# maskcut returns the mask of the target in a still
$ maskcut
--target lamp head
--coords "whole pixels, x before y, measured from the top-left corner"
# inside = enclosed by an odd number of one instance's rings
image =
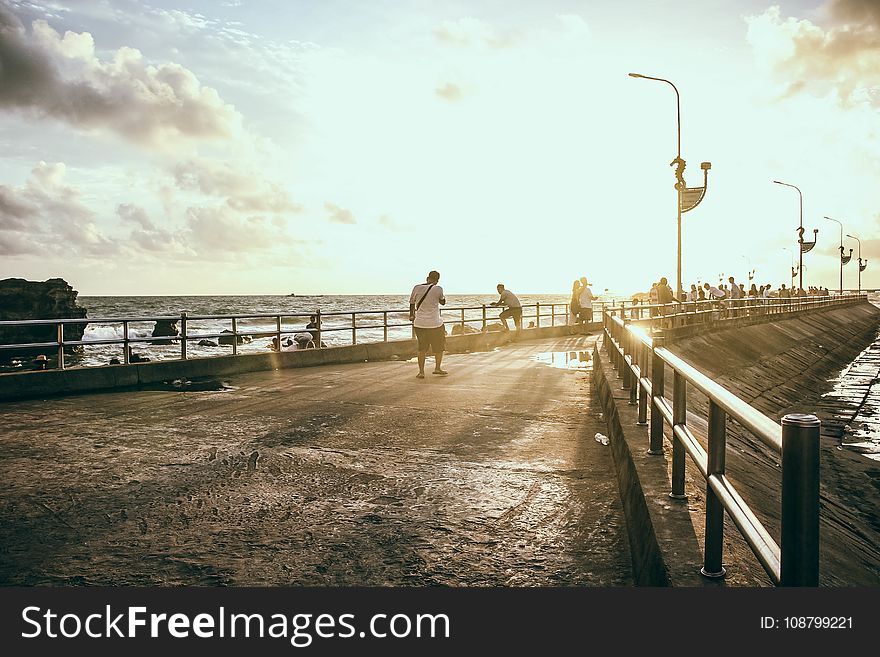
[[[711,169],[711,163],[709,162],[702,162],[700,166],[701,170],[707,171]]]
[[[630,77],[637,78],[643,78],[645,77],[641,74],[635,73],[630,73],[628,74]]]

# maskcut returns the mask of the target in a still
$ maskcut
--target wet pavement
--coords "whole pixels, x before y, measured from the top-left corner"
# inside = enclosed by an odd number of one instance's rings
[[[590,396],[591,372],[582,359],[596,338],[580,337],[522,342],[491,352],[447,356],[443,363],[450,376],[415,379],[416,366],[406,362],[365,363],[246,374],[213,383],[0,404],[0,584],[97,585],[457,585],[473,586],[632,585],[629,549],[609,448],[593,438],[606,427]]]

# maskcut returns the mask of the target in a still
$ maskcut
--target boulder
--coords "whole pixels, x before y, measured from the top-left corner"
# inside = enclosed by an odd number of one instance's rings
[[[208,339],[202,339],[197,343],[199,347],[200,346],[213,347],[217,347],[218,343]]]
[[[233,332],[229,330],[225,329],[220,333],[224,334],[219,337],[219,345],[232,345],[234,340],[232,333]],[[250,343],[253,339],[249,336],[237,335],[237,343],[239,344]]]
[[[498,323],[489,323],[484,331],[491,332],[502,332],[507,330],[502,324]]]
[[[79,306],[76,301],[78,294],[64,279],[55,278],[40,282],[14,278],[0,280],[0,320],[56,319],[65,318],[86,318],[88,309]],[[40,342],[55,342],[57,338],[57,327],[52,325],[39,325],[35,326],[13,326],[0,328],[0,344],[16,344]],[[72,324],[64,326],[64,339],[70,341],[82,340],[86,324]],[[33,355],[47,352],[46,348],[18,349],[14,354],[8,350],[0,351],[0,360],[9,360],[12,356]]]
[[[172,337],[177,337],[179,333],[177,326],[177,320],[156,320],[152,333],[152,337],[163,337],[167,336]],[[152,342],[152,344],[161,345],[168,345],[173,344],[173,340],[157,340]]]
[[[454,335],[476,334],[482,332],[470,325],[455,324],[451,330],[451,335],[456,336]]]

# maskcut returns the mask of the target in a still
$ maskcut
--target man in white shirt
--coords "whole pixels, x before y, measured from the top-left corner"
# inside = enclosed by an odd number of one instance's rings
[[[579,323],[584,324],[593,322],[593,315],[592,304],[594,297],[588,281],[586,277],[580,279],[581,285],[581,289],[579,297]]]
[[[522,307],[521,303],[515,294],[505,288],[503,284],[499,283],[496,288],[500,296],[499,300],[490,304],[493,306],[506,306],[506,310],[502,311],[499,315],[499,319],[501,319],[505,330],[509,330],[507,322],[507,317],[512,317],[517,331],[522,330]]]
[[[414,286],[410,299],[410,317],[418,342],[418,358],[419,372],[416,378],[425,379],[424,369],[428,347],[432,348],[435,360],[435,367],[432,374],[444,376],[449,373],[441,369],[446,334],[440,313],[440,305],[445,305],[446,301],[442,287],[438,285],[440,274],[436,271],[430,271],[425,283]]]

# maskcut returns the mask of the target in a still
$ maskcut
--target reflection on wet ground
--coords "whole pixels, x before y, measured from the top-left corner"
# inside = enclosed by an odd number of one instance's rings
[[[156,390],[190,392],[207,392],[233,390],[234,388],[228,381],[224,381],[220,379],[211,377],[196,377],[192,378],[181,378],[142,385],[139,389],[146,390]]]
[[[535,361],[555,368],[573,370],[592,370],[592,364],[591,354],[585,351],[563,351],[559,352],[543,352],[531,357]]]
[[[873,460],[880,461],[880,334],[877,339],[834,379],[830,381],[835,387],[823,396],[822,407],[825,412],[823,420],[823,434],[839,438],[841,449],[847,449],[860,453]]]

